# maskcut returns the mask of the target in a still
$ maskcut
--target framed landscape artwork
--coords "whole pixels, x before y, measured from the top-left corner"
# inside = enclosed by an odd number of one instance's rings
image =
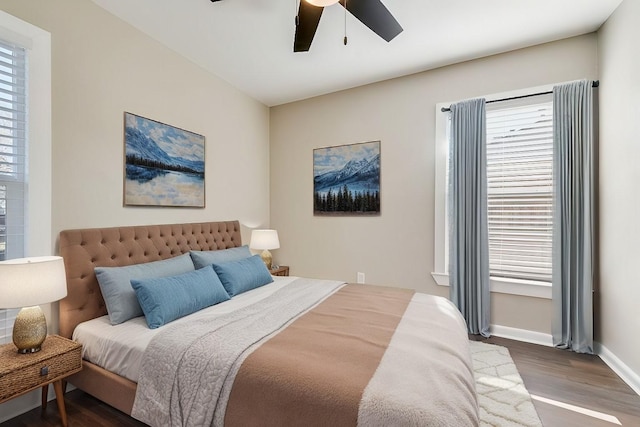
[[[380,215],[380,141],[313,149],[314,197],[314,215]]]
[[[124,117],[125,168],[124,187],[124,205],[142,206],[195,207],[203,208],[205,204],[205,137],[201,135],[126,112]]]

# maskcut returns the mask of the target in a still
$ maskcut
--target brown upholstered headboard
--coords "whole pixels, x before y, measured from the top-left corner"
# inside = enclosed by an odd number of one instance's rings
[[[60,301],[60,335],[70,338],[75,328],[79,323],[107,314],[106,307],[94,271],[94,267],[103,266],[122,266],[160,260],[183,254],[191,250],[216,250],[242,246],[239,221],[138,226],[65,230],[60,233],[60,254],[64,259],[67,278],[67,296]]]

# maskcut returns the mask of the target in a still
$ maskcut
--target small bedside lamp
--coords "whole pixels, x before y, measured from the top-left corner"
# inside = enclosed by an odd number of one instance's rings
[[[67,292],[65,271],[63,258],[56,256],[35,257],[14,259],[0,262],[0,308],[22,308],[16,317],[13,329],[13,341],[17,348],[19,353],[33,353],[39,351],[47,335],[47,328],[45,316],[39,305],[56,301],[66,296]]]
[[[278,235],[276,230],[262,229],[264,230],[253,230],[249,247],[252,249],[263,250],[261,257],[268,269],[271,270],[272,266],[272,256],[269,250],[272,249],[278,249],[280,246]]]

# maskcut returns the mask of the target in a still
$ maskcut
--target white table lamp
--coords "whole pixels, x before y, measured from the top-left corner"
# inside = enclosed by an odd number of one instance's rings
[[[7,260],[0,262],[0,308],[21,308],[15,320],[13,331],[13,341],[17,348],[19,353],[31,353],[39,351],[47,335],[47,328],[45,316],[39,305],[56,301],[65,297],[67,293],[65,268],[63,258],[58,256],[42,256]]]
[[[277,230],[263,229],[261,230],[253,230],[251,236],[250,247],[251,249],[262,250],[261,257],[268,269],[271,270],[272,266],[272,256],[269,250],[272,249],[278,249],[280,246]]]

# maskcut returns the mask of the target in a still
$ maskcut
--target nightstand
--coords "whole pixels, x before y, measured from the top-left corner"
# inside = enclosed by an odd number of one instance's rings
[[[45,340],[39,352],[28,354],[19,354],[12,343],[0,346],[0,404],[38,388],[42,386],[42,399],[43,409],[46,405],[48,384],[53,383],[62,425],[67,427],[67,421],[62,383],[63,379],[72,374],[79,372],[82,368],[82,346],[78,343],[56,335],[49,335]]]
[[[289,276],[289,266],[280,266],[271,270],[270,269],[270,274],[274,276]]]

